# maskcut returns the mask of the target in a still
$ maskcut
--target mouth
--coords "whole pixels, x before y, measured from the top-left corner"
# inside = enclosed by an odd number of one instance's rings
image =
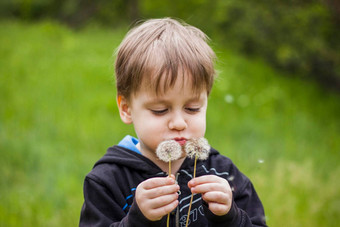
[[[174,140],[182,146],[184,146],[187,141],[187,140],[188,139],[184,138],[180,137],[182,138],[176,138],[172,139]]]

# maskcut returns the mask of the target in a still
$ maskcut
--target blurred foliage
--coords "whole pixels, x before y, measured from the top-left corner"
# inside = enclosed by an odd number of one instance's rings
[[[238,1],[221,1],[219,7],[223,13],[217,14],[215,20],[219,29],[225,31],[222,35],[226,40],[230,40],[230,44],[247,53],[263,56],[269,62],[275,66],[295,74],[312,75],[324,82],[339,83],[340,75],[339,67],[340,63],[340,45],[338,24],[332,16],[331,11],[319,1]]]
[[[105,0],[94,1],[90,0],[2,0],[0,5],[2,17],[15,17],[27,20],[34,20],[42,18],[52,18],[57,19],[77,28],[92,22],[110,26],[120,26],[132,23],[140,19],[169,16],[181,19],[202,29],[216,40],[220,40],[227,47],[235,49],[254,56],[260,56],[274,66],[287,72],[294,76],[299,75],[309,78],[315,78],[321,83],[340,90],[340,2],[331,0],[290,0],[286,1],[274,0],[190,0],[186,1],[178,0],[165,0],[161,1],[145,0],[117,0],[113,1]]]

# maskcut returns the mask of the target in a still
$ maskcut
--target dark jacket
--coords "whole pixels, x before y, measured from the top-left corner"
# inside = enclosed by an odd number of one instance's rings
[[[159,221],[154,222],[149,220],[144,217],[134,199],[135,191],[139,183],[149,178],[168,175],[151,161],[142,155],[128,149],[119,146],[115,146],[108,149],[107,153],[96,163],[93,169],[86,177],[84,183],[84,203],[81,211],[80,226],[130,226],[137,227],[166,226],[166,215]],[[216,216],[208,209],[207,205],[202,199],[200,194],[194,195],[189,224],[190,227],[197,226],[203,227],[208,226],[266,226],[265,221],[264,210],[252,184],[248,178],[240,172],[230,159],[221,155],[215,150],[211,148],[210,157],[206,160],[197,162],[197,169],[196,176],[212,174],[227,179],[233,191],[233,203],[231,209],[227,215],[221,216]],[[177,181],[180,187],[179,200],[179,206],[171,213],[170,220],[170,226],[185,226],[191,193],[187,185],[188,181],[192,179],[194,163],[194,160],[186,158],[176,176]]]

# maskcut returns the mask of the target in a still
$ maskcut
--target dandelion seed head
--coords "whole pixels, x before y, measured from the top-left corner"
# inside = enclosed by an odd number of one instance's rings
[[[204,160],[208,158],[210,150],[210,146],[208,142],[205,138],[201,137],[203,138],[195,138],[188,140],[185,146],[185,150],[187,154],[188,157],[193,158],[197,155],[197,158],[201,160]]]
[[[158,146],[156,150],[156,154],[159,159],[165,162],[168,162],[176,160],[180,158],[182,153],[182,150],[180,144],[174,140],[168,140],[161,142]]]

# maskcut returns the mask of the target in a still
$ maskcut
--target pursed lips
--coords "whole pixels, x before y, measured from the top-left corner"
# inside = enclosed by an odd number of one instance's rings
[[[176,138],[172,139],[174,140],[180,144],[182,146],[184,146],[187,141],[187,139],[182,137],[180,138]]]

